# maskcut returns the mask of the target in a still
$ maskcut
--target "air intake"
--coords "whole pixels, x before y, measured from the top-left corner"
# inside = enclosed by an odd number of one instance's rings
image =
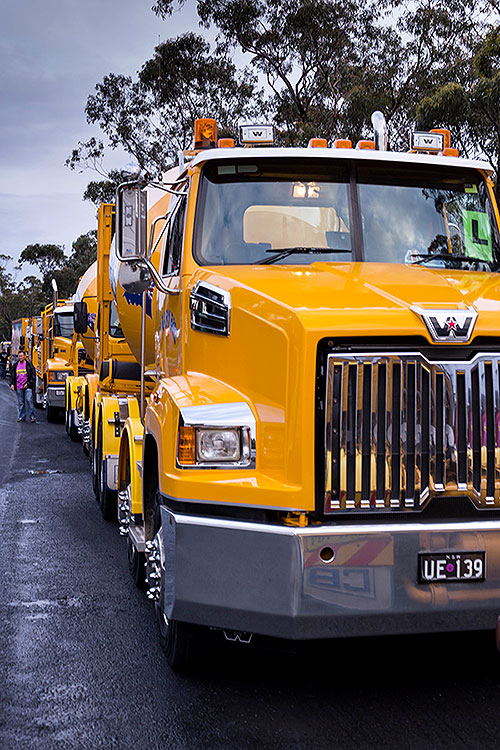
[[[228,336],[230,331],[230,318],[231,300],[230,293],[206,282],[198,282],[191,293],[190,299],[191,321],[191,325],[192,329],[214,334]]]

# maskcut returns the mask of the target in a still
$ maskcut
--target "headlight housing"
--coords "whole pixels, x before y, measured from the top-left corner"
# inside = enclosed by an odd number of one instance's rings
[[[72,371],[67,371],[57,370],[55,371],[50,371],[48,374],[48,380],[51,381],[64,382],[72,373]]]

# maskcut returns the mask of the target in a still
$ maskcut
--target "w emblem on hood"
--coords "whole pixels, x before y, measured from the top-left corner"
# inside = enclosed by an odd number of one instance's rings
[[[421,317],[434,341],[439,342],[446,342],[450,343],[454,341],[466,342],[470,340],[477,317],[477,313],[472,307],[465,310],[435,310],[421,308],[416,306],[411,306],[412,311]]]

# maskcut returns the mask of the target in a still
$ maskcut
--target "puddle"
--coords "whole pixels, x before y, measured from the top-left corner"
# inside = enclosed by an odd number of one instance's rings
[[[38,469],[40,470],[33,469],[29,469],[26,473],[33,475],[43,475],[56,474],[60,474],[65,473],[61,470],[57,469]]]
[[[56,607],[79,607],[82,605],[82,601],[81,597],[72,596],[74,597],[64,597],[59,599],[49,600],[45,599],[29,601],[16,600],[8,602],[8,606],[18,608],[24,608],[31,609],[35,608],[40,610],[44,610]]]

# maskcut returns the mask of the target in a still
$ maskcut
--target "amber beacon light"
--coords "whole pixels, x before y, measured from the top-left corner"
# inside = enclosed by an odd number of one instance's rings
[[[195,126],[194,149],[200,149],[215,148],[217,144],[217,124],[215,119],[209,118],[202,118],[195,121]]]

